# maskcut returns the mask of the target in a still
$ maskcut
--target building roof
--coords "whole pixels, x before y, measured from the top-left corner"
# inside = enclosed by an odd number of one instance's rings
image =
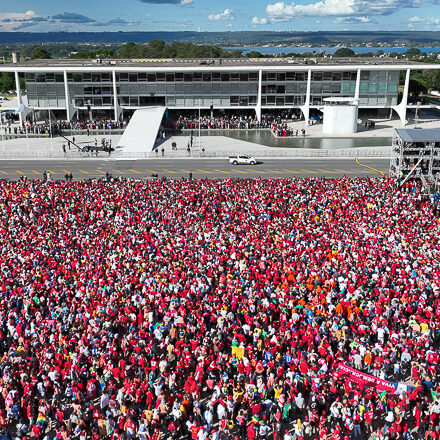
[[[215,67],[264,66],[306,66],[311,69],[315,66],[338,66],[342,65],[349,66],[395,66],[424,65],[416,62],[398,60],[391,58],[254,58],[250,59],[244,58],[227,58],[225,59],[105,59],[101,60],[93,59],[64,59],[32,60],[11,64],[0,65],[0,69],[43,68],[64,68],[91,67],[95,68],[100,67],[137,67],[205,67],[209,69]]]
[[[397,135],[405,142],[420,142],[424,143],[431,142],[440,142],[440,129],[396,129]]]

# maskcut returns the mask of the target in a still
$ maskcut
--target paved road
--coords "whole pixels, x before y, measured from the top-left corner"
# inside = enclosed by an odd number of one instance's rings
[[[282,177],[313,177],[317,176],[334,177],[358,177],[388,175],[389,160],[383,159],[356,160],[352,159],[269,159],[255,166],[234,166],[225,160],[215,159],[182,159],[118,160],[103,160],[97,159],[20,161],[0,160],[0,178],[15,180],[24,175],[30,178],[41,179],[44,170],[51,171],[53,179],[63,179],[66,172],[72,172],[74,179],[84,179],[104,176],[108,170],[113,176],[138,177],[149,177],[153,173],[170,178],[188,177],[189,173],[193,172],[193,178],[240,178],[263,177],[269,178]]]

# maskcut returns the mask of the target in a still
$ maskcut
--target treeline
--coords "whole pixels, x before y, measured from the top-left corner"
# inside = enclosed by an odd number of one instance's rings
[[[225,50],[218,46],[214,45],[198,45],[191,43],[185,43],[175,42],[168,44],[161,40],[153,40],[146,44],[137,44],[132,42],[125,44],[116,50],[110,49],[103,49],[88,51],[83,51],[69,55],[69,58],[95,58],[99,57],[106,58],[120,58],[124,59],[143,58],[228,58],[241,56],[241,50]]]

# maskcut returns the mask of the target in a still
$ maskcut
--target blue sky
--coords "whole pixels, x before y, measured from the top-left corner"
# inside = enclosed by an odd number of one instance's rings
[[[289,1],[251,0],[122,0],[65,0],[61,1],[45,0],[0,0],[0,30],[12,32],[84,31],[156,31],[160,30],[175,31],[190,30],[195,31],[288,30],[310,31],[315,30],[440,30],[440,0],[298,0],[294,2]]]

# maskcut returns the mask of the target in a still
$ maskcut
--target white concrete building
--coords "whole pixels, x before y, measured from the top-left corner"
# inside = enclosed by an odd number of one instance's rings
[[[390,59],[333,59],[311,64],[308,60],[284,59],[275,59],[173,60],[169,59],[153,60],[38,60],[0,66],[0,72],[11,72],[15,74],[17,89],[17,101],[2,105],[2,109],[15,110],[20,104],[24,104],[26,113],[41,110],[52,110],[61,119],[87,118],[89,113],[118,120],[124,111],[131,115],[134,110],[154,106],[163,106],[170,110],[201,109],[229,110],[234,109],[251,109],[260,119],[262,112],[287,109],[300,109],[308,122],[311,111],[322,109],[326,97],[357,99],[360,109],[393,109],[405,126],[408,103],[410,70],[428,70],[440,68],[436,64],[404,63]],[[18,79],[23,75],[26,79],[26,97],[22,97]],[[399,79],[401,71],[405,76],[404,91],[399,99]]]

